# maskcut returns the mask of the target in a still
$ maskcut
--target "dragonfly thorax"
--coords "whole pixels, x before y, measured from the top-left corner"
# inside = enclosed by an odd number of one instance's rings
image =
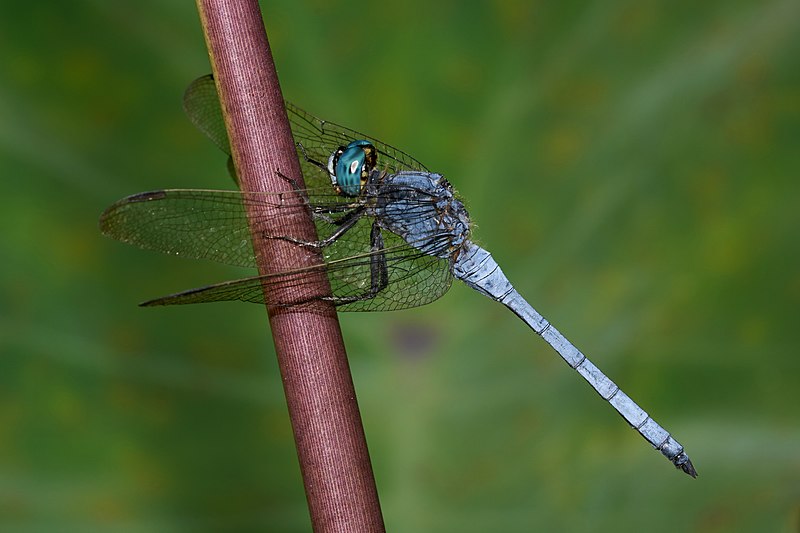
[[[454,261],[469,242],[470,230],[470,222],[468,213],[462,202],[456,197],[451,186],[440,174],[417,171],[402,171],[395,174],[385,175],[375,191],[376,203],[371,210],[381,227],[403,238],[409,245],[429,255]]]
[[[368,140],[356,140],[346,146],[341,146],[330,155],[327,168],[333,186],[339,194],[350,197],[359,196],[367,182],[372,171],[376,165],[377,154],[375,148]]]

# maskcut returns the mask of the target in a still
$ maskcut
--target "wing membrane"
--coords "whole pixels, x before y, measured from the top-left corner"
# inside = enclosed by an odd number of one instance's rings
[[[313,190],[271,194],[205,190],[167,190],[138,194],[119,201],[105,211],[100,220],[101,231],[112,238],[147,249],[184,257],[211,260],[236,266],[256,267],[247,215],[248,207],[258,206],[257,212],[267,213],[254,219],[258,227],[284,227],[287,220],[294,216],[308,216],[309,210],[316,214],[315,221],[320,239],[325,239],[340,228],[335,221],[344,215],[347,200],[329,192],[330,186],[323,191]],[[424,254],[393,233],[383,230],[384,250],[372,251],[370,233],[374,219],[364,215],[353,227],[321,250],[325,263],[296,271],[271,274],[218,284],[151,301],[148,305],[162,305],[230,300],[264,303],[262,285],[282,295],[287,287],[302,287],[309,272],[322,269],[328,276],[336,303],[344,310],[387,310],[418,306],[436,299],[449,289],[451,275],[447,260]],[[372,264],[381,253],[386,263],[389,285],[372,298],[351,299],[368,294],[371,286]],[[302,302],[292,300],[273,304],[296,305]],[[286,235],[268,235],[267,237],[283,239]],[[420,204],[419,210],[431,208]]]
[[[190,190],[165,190],[139,194],[120,200],[105,211],[100,220],[101,231],[115,239],[147,249],[190,258],[206,259],[242,267],[256,267],[248,216],[250,212],[253,226],[259,228],[282,228],[294,216],[313,216],[320,240],[327,239],[340,229],[340,222],[355,205],[352,200],[334,194],[325,165],[331,153],[355,139],[369,140],[379,153],[378,166],[394,173],[407,170],[428,171],[421,163],[408,155],[374,138],[313,116],[287,102],[286,106],[307,189],[285,193],[253,193],[234,191]],[[449,261],[421,252],[393,233],[382,230],[384,248],[374,251],[371,239],[374,218],[363,215],[353,226],[322,249],[323,263],[292,271],[273,273],[220,283],[152,300],[142,305],[169,305],[234,300],[264,303],[264,294],[304,294],[302,297],[283,296],[285,301],[269,303],[289,306],[313,303],[322,298],[330,298],[343,310],[390,310],[422,305],[438,298],[448,290],[451,280]],[[184,108],[192,123],[229,157],[231,151],[214,79],[208,74],[191,83],[184,94]],[[332,295],[307,295],[307,285],[315,272],[324,272],[331,284]],[[373,276],[377,264],[385,265],[389,283],[376,294]],[[417,208],[422,217],[431,210],[422,199],[418,207],[409,204],[409,217]],[[290,235],[263,235],[267,238],[300,239]],[[436,241],[437,234],[420,238]]]
[[[370,136],[331,122],[320,119],[302,110],[290,102],[285,102],[286,108],[302,167],[306,185],[310,187],[322,186],[330,182],[326,171],[307,159],[311,159],[325,167],[330,155],[341,146],[346,145],[353,140],[364,139],[370,141],[379,153],[378,168],[387,168],[393,173],[405,170],[416,170],[429,172],[424,165],[409,155]],[[184,95],[184,109],[193,124],[224,152],[230,156],[231,151],[218,96],[213,76],[209,74],[199,78],[190,84]]]
[[[204,303],[224,301],[240,301],[265,304],[264,294],[289,294],[288,299],[283,301],[269,301],[270,304],[291,307],[313,305],[321,299],[330,299],[342,311],[377,311],[396,310],[423,305],[438,299],[449,289],[452,278],[449,273],[447,261],[412,251],[406,245],[383,250],[389,267],[389,285],[375,296],[358,298],[368,293],[371,261],[376,253],[371,253],[356,257],[288,272],[249,277],[190,290],[144,302],[144,306]],[[321,271],[327,275],[332,287],[332,296],[322,294],[308,295],[309,276]],[[303,294],[302,298],[292,298],[291,294]]]
[[[212,75],[206,75],[195,80],[187,87],[183,97],[183,107],[185,112],[194,126],[203,133],[223,152],[230,156],[231,152],[227,133],[215,83]]]

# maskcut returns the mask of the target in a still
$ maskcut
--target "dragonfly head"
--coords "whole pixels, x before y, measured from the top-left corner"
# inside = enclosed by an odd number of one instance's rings
[[[346,146],[342,146],[332,153],[328,162],[328,170],[332,184],[338,193],[345,196],[354,197],[358,196],[368,181],[370,174],[376,165],[377,153],[373,145],[365,140],[356,140]]]

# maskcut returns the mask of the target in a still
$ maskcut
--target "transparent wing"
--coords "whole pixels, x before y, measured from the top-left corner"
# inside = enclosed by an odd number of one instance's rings
[[[223,301],[242,301],[263,304],[265,300],[264,294],[305,294],[302,298],[274,301],[268,303],[291,307],[313,305],[322,300],[330,300],[342,311],[383,311],[403,309],[427,304],[439,298],[449,289],[452,280],[447,261],[410,250],[407,246],[386,248],[382,253],[386,258],[389,277],[387,286],[376,294],[369,294],[371,264],[377,254],[369,253],[362,256],[293,271],[239,279],[190,290],[148,301],[141,305],[148,306],[205,303]],[[307,288],[309,277],[322,270],[327,276],[332,288],[332,296],[319,294],[309,297]]]
[[[212,75],[207,75],[194,80],[185,90],[183,98],[183,105],[184,111],[194,126],[203,133],[221,150],[228,155],[231,155],[229,141],[215,83]]]
[[[144,248],[185,257],[207,259],[238,266],[254,267],[256,263],[246,213],[248,208],[258,205],[258,212],[267,213],[253,220],[258,227],[280,227],[290,218],[296,216],[308,217],[312,211],[320,239],[327,239],[341,228],[338,223],[349,211],[347,200],[335,194],[316,190],[310,191],[274,194],[203,190],[164,190],[139,194],[121,200],[105,210],[100,219],[100,230],[112,238]],[[374,251],[370,236],[374,219],[364,215],[353,227],[321,250],[325,262],[299,270],[252,277],[193,290],[148,302],[155,305],[233,300],[264,302],[262,285],[270,292],[285,293],[282,289],[303,287],[313,272],[323,270],[331,283],[333,300],[343,310],[386,310],[412,307],[433,301],[445,293],[451,284],[449,261],[422,253],[391,232],[383,231],[384,248]],[[373,294],[375,264],[384,261],[389,284]],[[274,303],[284,305],[297,305],[308,302],[292,300]],[[277,235],[266,238],[297,238],[290,235]],[[448,250],[449,242],[443,241],[436,245]],[[435,241],[436,235],[419,237]],[[430,208],[420,204],[420,210]]]
[[[237,191],[224,191],[185,189],[147,192],[126,197],[110,206],[100,217],[100,228],[103,233],[113,238],[142,248],[195,259],[206,259],[236,266],[255,267],[256,263],[246,211],[249,206],[261,206],[258,211],[266,214],[254,219],[255,224],[274,227],[272,220],[279,217],[281,227],[290,217],[307,216],[312,204],[296,193],[244,193]],[[306,192],[314,195],[314,206],[325,211],[341,211],[347,203],[328,188]],[[317,228],[321,239],[327,238],[337,229],[335,225],[320,219]]]
[[[268,213],[253,221],[258,227],[284,227],[288,217],[313,215],[320,240],[327,239],[340,229],[339,223],[352,207],[349,200],[334,193],[325,167],[330,154],[353,140],[368,139],[379,153],[378,166],[394,172],[402,170],[427,170],[423,165],[406,154],[371,137],[317,118],[288,103],[287,110],[308,190],[282,194],[241,193],[237,191],[169,190],[144,193],[126,198],[111,206],[101,217],[101,230],[113,238],[145,248],[185,257],[208,259],[238,266],[254,267],[256,263],[246,212]],[[450,262],[420,252],[396,235],[383,231],[384,249],[374,251],[370,237],[373,219],[365,217],[322,250],[325,263],[300,270],[242,279],[193,290],[147,302],[151,305],[233,300],[263,302],[263,286],[270,292],[304,286],[313,270],[324,270],[331,283],[334,301],[344,310],[387,310],[421,305],[440,297],[451,286]],[[191,83],[184,94],[184,108],[192,123],[229,156],[229,142],[213,76],[207,75]],[[389,283],[379,291],[374,291],[376,262],[385,265]],[[297,238],[290,235],[279,235],[272,238]],[[278,303],[290,305],[304,303],[291,301]],[[250,210],[251,204],[258,204],[260,209]],[[268,220],[279,216],[279,221]]]
[[[378,153],[377,168],[381,169],[388,168],[391,174],[406,170],[429,171],[424,165],[409,155],[370,136],[331,122],[320,119],[304,111],[288,101],[285,103],[290,122],[295,143],[302,146],[309,157],[321,163],[326,164],[331,154],[341,146],[345,146],[355,140],[368,140],[376,149]],[[301,163],[304,159],[303,153],[298,146]]]
[[[286,101],[286,107],[307,187],[321,186],[330,182],[325,167],[331,154],[341,146],[345,146],[354,140],[364,139],[370,141],[378,152],[378,169],[388,169],[392,174],[404,170],[417,170],[429,172],[424,165],[409,155],[372,137],[342,126],[318,118]],[[190,84],[184,94],[184,109],[192,123],[224,152],[230,156],[229,142],[214,80],[212,75],[207,75],[197,79]]]

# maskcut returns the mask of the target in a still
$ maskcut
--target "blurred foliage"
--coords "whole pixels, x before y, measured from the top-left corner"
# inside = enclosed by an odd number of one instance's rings
[[[679,473],[645,443],[537,338],[504,308],[459,285],[433,305],[405,312],[341,315],[388,528],[392,531],[797,531],[800,526],[800,327],[800,184],[800,5],[795,1],[448,2],[374,3],[283,0],[261,4],[285,95],[311,112],[382,138],[448,176],[462,194],[477,225],[477,240],[489,248],[524,295],[686,446],[701,476],[695,481]],[[224,157],[183,118],[179,99],[186,84],[210,70],[199,22],[192,2],[51,1],[6,4],[0,22],[0,166],[3,178],[0,244],[0,525],[2,531],[308,531],[305,500],[264,309],[239,303],[144,311],[135,302],[173,291],[246,274],[231,268],[151,254],[101,238],[95,226],[100,210],[123,195],[163,187],[229,187]]]

